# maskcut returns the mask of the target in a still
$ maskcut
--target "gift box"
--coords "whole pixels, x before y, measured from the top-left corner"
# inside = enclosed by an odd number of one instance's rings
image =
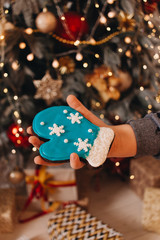
[[[60,240],[67,239],[89,239],[114,240],[121,240],[123,239],[122,234],[116,231],[112,228],[107,225],[78,206],[74,204],[69,204],[71,205],[67,205],[62,209],[58,211],[49,219],[48,226],[48,231],[50,239],[50,240],[54,240],[56,239]]]
[[[0,232],[3,233],[9,233],[13,231],[14,229],[14,225],[16,221],[16,208],[15,193],[14,189],[0,189]]]
[[[151,156],[145,156],[140,158],[134,159],[132,159],[130,163],[130,183],[132,188],[137,194],[141,199],[143,199],[145,188],[150,187],[160,187],[160,160],[157,159]]]
[[[153,231],[160,234],[160,188],[147,188],[145,189],[143,206],[142,217],[142,224],[144,228],[145,229],[149,231]]]
[[[71,201],[76,201],[78,198],[77,187],[76,182],[75,171],[71,168],[51,167],[47,168],[45,168],[46,176],[44,176],[44,171],[43,174],[42,172],[43,176],[39,176],[39,181],[40,181],[47,192],[47,198],[49,202],[58,201],[64,202]],[[29,196],[34,186],[35,182],[36,180],[37,182],[36,170],[34,169],[25,169],[26,179],[26,184],[28,196]],[[36,197],[35,199],[34,197],[33,201],[37,201]],[[43,183],[42,182],[43,180],[44,182],[44,183]]]

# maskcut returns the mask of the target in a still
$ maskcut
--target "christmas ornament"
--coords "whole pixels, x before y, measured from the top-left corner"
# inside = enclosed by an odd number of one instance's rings
[[[56,80],[52,79],[52,78],[48,71],[47,71],[42,80],[34,80],[33,82],[35,86],[37,89],[37,91],[34,97],[37,99],[41,98],[45,100],[48,105],[49,105],[54,101],[60,98],[61,98],[61,88],[63,81],[61,80]]]
[[[19,184],[25,180],[25,174],[22,169],[17,166],[17,167],[10,172],[9,177],[9,181],[14,184]]]
[[[30,145],[30,143],[28,141],[28,136],[27,134],[22,127],[17,124],[14,123],[10,125],[7,131],[7,135],[10,140],[11,140],[15,147],[29,147]]]
[[[129,31],[134,31],[136,25],[136,21],[133,19],[133,15],[129,15],[122,11],[120,11],[120,13],[118,17],[119,24],[119,28],[124,32]]]
[[[70,57],[68,56],[64,56],[66,57],[61,57],[59,60],[59,70],[62,75],[64,74],[68,74],[74,72],[75,68],[75,64],[74,60]]]
[[[45,33],[53,32],[55,29],[57,24],[57,20],[56,18],[51,12],[47,11],[45,12],[43,12],[39,13],[37,17],[36,18],[35,22],[36,26],[40,31],[40,32]]]
[[[128,75],[130,74],[125,73],[120,70],[118,72],[118,77],[113,74],[112,70],[108,67],[104,66],[100,66],[100,67],[94,69],[93,73],[89,74],[88,74],[84,77],[88,84],[89,83],[98,91],[99,95],[101,98],[102,102],[107,103],[110,99],[117,100],[120,98],[122,92],[128,89],[131,85],[132,81],[130,76]]]
[[[144,2],[143,0],[142,1],[142,8],[145,14],[149,14],[152,13],[156,10],[157,6],[157,4],[158,0],[157,1],[155,0],[156,1],[150,0]]]
[[[74,40],[74,41],[82,37],[88,33],[89,27],[87,22],[85,18],[77,13],[73,12],[66,12],[59,20],[57,26],[56,31],[55,31],[58,36],[68,40]]]

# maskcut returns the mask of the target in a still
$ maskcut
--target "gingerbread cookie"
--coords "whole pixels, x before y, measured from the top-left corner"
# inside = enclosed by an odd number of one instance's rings
[[[61,162],[68,161],[72,152],[77,153],[81,157],[87,160],[92,167],[97,167],[103,164],[106,159],[109,149],[114,137],[114,133],[112,129],[104,127],[99,127],[95,125],[90,122],[82,115],[77,111],[67,106],[57,106],[48,108],[38,113],[35,117],[33,121],[32,127],[35,134],[42,138],[47,140],[40,147],[39,151],[41,156],[44,160],[58,163]]]

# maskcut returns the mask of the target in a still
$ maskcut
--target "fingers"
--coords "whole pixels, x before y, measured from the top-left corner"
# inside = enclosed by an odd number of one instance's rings
[[[30,125],[27,129],[27,133],[30,135],[33,135],[32,127]]]
[[[105,126],[106,128],[106,124],[97,117],[86,108],[74,95],[69,95],[67,98],[67,102],[70,107],[78,111],[86,118],[91,122],[96,125],[102,127],[104,127]]]
[[[70,156],[70,164],[73,169],[78,169],[82,168],[85,164],[80,161],[79,157],[76,153],[72,153]]]
[[[64,164],[62,163],[55,163],[44,161],[40,156],[36,156],[34,159],[35,164],[49,166],[58,166]]]
[[[30,144],[31,143],[34,147],[36,147],[38,150],[39,148],[42,144],[43,143],[38,137],[34,136],[30,136],[28,140]]]

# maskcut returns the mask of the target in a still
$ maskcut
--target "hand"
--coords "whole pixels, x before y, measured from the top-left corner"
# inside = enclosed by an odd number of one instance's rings
[[[79,112],[86,118],[91,122],[96,125],[100,127],[107,127],[107,125],[97,117],[88,110],[75,96],[71,95],[70,94],[67,98],[67,102],[69,106]],[[84,163],[80,161],[79,157],[76,153],[72,153],[70,156],[70,164],[73,169],[78,169],[83,167],[84,165]],[[34,136],[33,135],[31,127],[28,127],[27,132],[27,133],[32,135],[32,136],[29,137],[29,142],[38,149],[41,145],[43,143],[38,137]],[[64,163],[59,164],[55,163],[50,163],[43,160],[40,156],[36,156],[33,161],[37,164],[49,166],[55,166],[63,164]]]

